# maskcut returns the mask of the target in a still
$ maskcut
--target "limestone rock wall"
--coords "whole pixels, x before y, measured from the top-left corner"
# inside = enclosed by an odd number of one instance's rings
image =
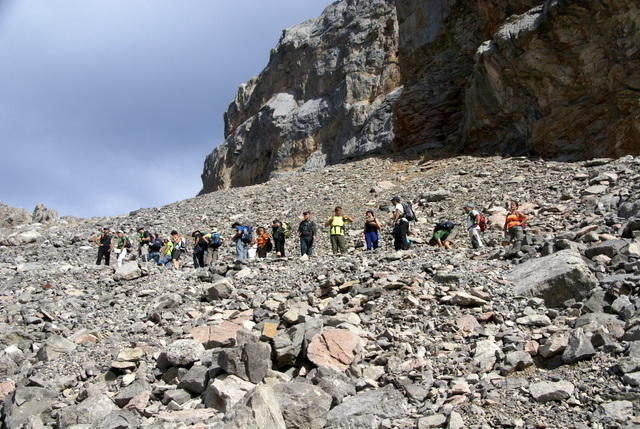
[[[391,147],[393,136],[391,107],[400,94],[399,84],[400,78],[397,54],[397,25],[395,3],[391,0],[341,0],[328,7],[321,16],[285,30],[266,67],[259,76],[242,85],[225,115],[225,141],[207,157],[202,175],[203,193],[232,186],[242,186],[266,181],[272,174],[302,167],[310,169]]]
[[[569,160],[597,157],[614,157],[640,153],[640,5],[636,0],[550,1],[510,20],[497,31],[491,40],[483,43],[477,50],[475,67],[466,96],[463,144],[466,149],[508,153],[527,153]]]
[[[492,34],[506,18],[514,14],[521,13],[538,4],[540,0],[396,0],[399,25],[399,53],[403,88],[403,93],[395,109],[396,149],[419,146],[426,148],[456,144],[459,138],[464,118],[465,87],[474,69],[474,57],[478,46]]]

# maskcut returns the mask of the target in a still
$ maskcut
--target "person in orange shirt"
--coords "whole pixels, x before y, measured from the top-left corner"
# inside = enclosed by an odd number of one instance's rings
[[[256,231],[257,256],[259,258],[266,258],[268,252],[272,251],[272,245],[271,236],[267,233],[263,227],[259,227]]]
[[[508,236],[510,240],[512,247],[515,252],[519,251],[522,243],[525,237],[524,228],[525,223],[528,218],[527,216],[518,210],[518,203],[513,200],[510,204],[509,211],[505,219],[504,229],[505,237]]]

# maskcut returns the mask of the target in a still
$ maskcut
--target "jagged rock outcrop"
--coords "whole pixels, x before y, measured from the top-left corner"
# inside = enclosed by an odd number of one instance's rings
[[[0,203],[0,228],[9,228],[31,223],[32,219],[31,215],[27,211],[23,209],[10,207],[10,206]]]
[[[477,50],[477,61],[466,98],[464,140],[465,148],[514,153],[532,153],[571,160],[605,156],[616,157],[631,153],[640,153],[640,50],[640,4],[634,0],[614,0],[606,2],[592,0],[588,1],[550,1],[510,20],[498,30],[492,40],[484,42]]]
[[[391,145],[393,138],[391,115],[392,105],[399,95],[399,66],[397,58],[397,24],[395,6],[393,0],[345,0],[331,4],[321,16],[285,30],[266,67],[259,76],[242,85],[225,115],[225,142],[214,150],[206,159],[202,177],[204,193],[218,189],[264,182],[275,172],[304,167],[312,169],[353,157],[378,151]]]

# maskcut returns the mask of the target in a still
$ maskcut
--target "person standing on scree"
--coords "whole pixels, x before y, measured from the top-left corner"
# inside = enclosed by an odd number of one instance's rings
[[[101,235],[97,238],[98,248],[98,254],[97,258],[96,265],[100,265],[104,258],[105,265],[110,266],[110,260],[112,241],[112,236],[108,227],[104,227]]]
[[[316,223],[311,220],[311,211],[303,211],[303,219],[300,223],[298,228],[298,232],[300,240],[300,244],[301,256],[312,256],[314,242],[317,236],[317,228]]]
[[[480,234],[481,233],[480,222],[480,212],[474,208],[473,204],[468,203],[462,208],[465,212],[466,216],[466,223],[467,229],[471,242],[473,249],[479,249],[483,247],[483,245]]]
[[[338,206],[334,211],[334,215],[332,216],[326,221],[325,226],[330,227],[330,240],[333,254],[345,254],[347,249],[345,233],[347,223],[352,223],[353,219],[350,217],[345,215],[342,208]]]
[[[409,247],[409,243],[407,237],[409,230],[409,220],[405,217],[404,208],[399,197],[395,196],[391,199],[393,206],[392,216],[394,244],[394,248],[396,251],[403,250],[407,250]]]
[[[379,248],[379,232],[381,228],[381,225],[376,218],[373,210],[367,210],[366,215],[364,226],[364,234],[366,245],[366,250],[373,250]]]

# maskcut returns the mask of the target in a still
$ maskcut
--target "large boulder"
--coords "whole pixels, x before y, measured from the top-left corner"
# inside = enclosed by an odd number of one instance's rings
[[[266,428],[273,429],[284,429],[288,427],[304,427],[287,425],[283,416],[282,409],[276,398],[272,388],[267,385],[259,385],[251,394],[247,395],[231,410],[225,416],[225,422],[224,429]]]
[[[543,298],[547,306],[562,306],[565,301],[571,299],[581,300],[588,297],[589,293],[598,283],[596,278],[585,263],[580,254],[573,250],[567,249],[548,256],[528,261],[515,267],[507,277],[514,283],[514,295],[529,296]]]
[[[358,360],[362,350],[362,343],[360,337],[349,330],[343,329],[328,329],[314,336],[307,350],[307,356],[310,361],[320,367],[325,367],[343,371],[347,369],[350,365]]]
[[[382,421],[387,419],[394,420],[405,416],[408,411],[408,406],[406,398],[399,391],[390,386],[380,389],[361,392],[354,396],[345,399],[341,404],[330,410],[326,417],[327,421],[325,428],[330,428],[335,429],[339,428],[358,427],[363,424],[368,426],[361,427],[378,427]]]
[[[114,275],[114,280],[119,281],[126,280],[133,280],[142,277],[142,271],[136,261],[129,261],[122,264],[124,265],[118,267]]]
[[[332,396],[319,387],[311,384],[310,383],[281,383],[274,386],[273,390],[283,412],[284,418],[288,427],[319,429],[323,428],[326,421],[326,415],[331,407],[332,403]]]

